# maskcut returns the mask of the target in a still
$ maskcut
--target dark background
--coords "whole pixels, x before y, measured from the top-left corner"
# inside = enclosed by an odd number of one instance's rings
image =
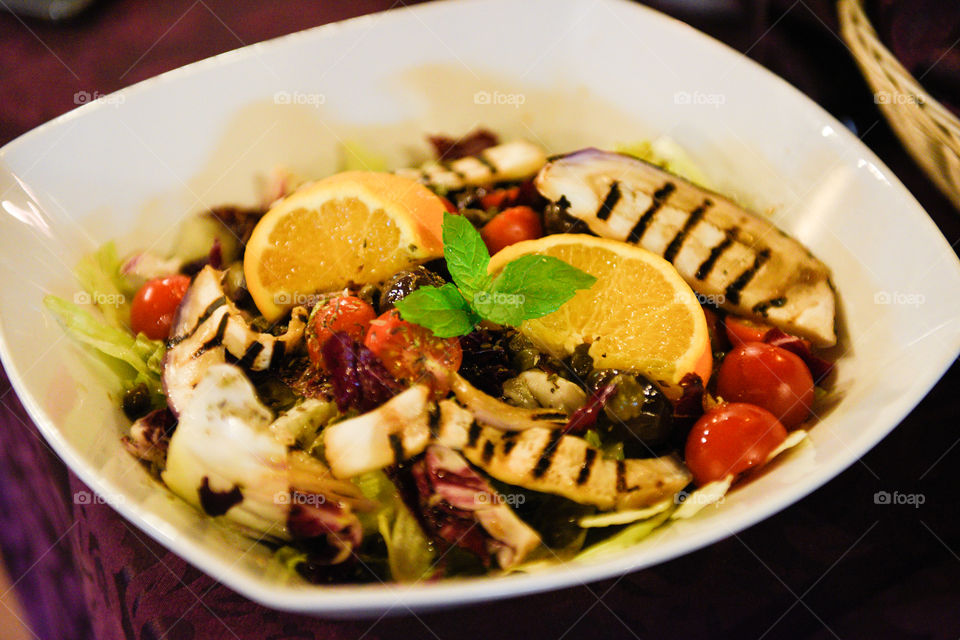
[[[264,610],[212,581],[125,524],[108,506],[74,504],[70,495],[82,487],[45,446],[0,372],[0,546],[33,633],[42,638],[397,637],[525,637],[956,638],[960,633],[960,538],[956,470],[960,461],[957,396],[960,368],[957,363],[893,434],[835,480],[787,510],[727,540],[652,569],[583,587],[439,613],[353,622],[322,621]],[[72,108],[76,91],[107,93],[198,59],[300,29],[393,6],[381,0],[260,2],[253,0],[167,0],[163,2],[101,1],[76,19],[56,25],[0,13],[0,145]],[[725,0],[703,15],[684,11],[695,2],[651,2],[753,57],[788,80],[853,129],[904,182],[955,247],[960,241],[960,216],[909,159],[875,108],[872,96],[838,36],[833,3],[819,0],[748,2]],[[874,504],[877,491],[923,494],[923,506]],[[119,557],[109,540],[120,530],[125,554]],[[943,15],[960,24],[960,7]]]

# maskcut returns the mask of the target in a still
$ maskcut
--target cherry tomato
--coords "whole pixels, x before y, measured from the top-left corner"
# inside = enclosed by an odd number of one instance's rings
[[[481,230],[481,235],[491,255],[496,253],[505,247],[524,240],[535,239],[543,235],[542,224],[539,216],[534,210],[526,206],[518,206],[505,209],[488,222]]]
[[[145,283],[135,295],[131,308],[131,328],[134,333],[143,333],[148,337],[155,340],[166,340],[169,336],[174,315],[191,282],[188,276],[178,274],[151,280]]]
[[[772,327],[766,324],[756,322],[752,320],[735,316],[729,315],[724,320],[724,325],[726,330],[726,334],[732,346],[736,347],[741,344],[749,342],[763,342],[765,335]]]
[[[482,196],[480,201],[482,208],[486,210],[492,208],[501,209],[506,205],[514,203],[520,197],[520,186],[513,186],[515,187],[496,189]]]
[[[738,474],[752,467],[762,465],[771,452],[786,439],[787,433],[784,427],[773,414],[757,406],[744,403],[726,403],[718,406],[705,413],[694,425],[687,438],[685,449],[685,462],[699,486],[724,478],[728,474]]]
[[[403,320],[397,310],[392,309],[371,322],[367,330],[364,344],[379,357],[391,374],[400,379],[428,384],[433,390],[436,397],[443,397],[450,389],[453,375],[461,366],[463,353],[457,338],[438,338],[429,329]]]
[[[751,342],[740,345],[729,352],[722,362],[717,378],[717,394],[728,402],[746,402],[760,406],[774,414],[787,429],[795,429],[809,417],[814,399],[814,386],[812,377],[808,368],[801,358],[785,349],[758,342]]]
[[[308,354],[311,361],[323,371],[329,372],[322,355],[323,345],[337,332],[344,332],[357,341],[362,341],[366,333],[369,323],[377,316],[372,306],[358,297],[347,295],[342,295],[328,300],[312,314],[308,328],[306,341]]]

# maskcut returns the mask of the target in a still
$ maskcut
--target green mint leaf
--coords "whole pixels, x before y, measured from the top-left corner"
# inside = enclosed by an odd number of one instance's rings
[[[455,285],[448,283],[440,287],[422,287],[412,292],[395,304],[403,319],[430,329],[438,337],[445,338],[469,334],[480,319],[472,310]]]
[[[477,293],[489,290],[492,282],[486,271],[490,260],[489,253],[479,233],[466,217],[445,213],[443,218],[442,235],[444,247],[444,256],[449,272],[467,301],[472,301]]]
[[[575,295],[577,290],[590,288],[597,278],[554,257],[539,255],[525,255],[508,263],[494,281],[492,290],[477,295],[484,298],[481,305],[475,305],[477,313],[494,322],[516,326],[527,320],[542,317],[557,310]]]

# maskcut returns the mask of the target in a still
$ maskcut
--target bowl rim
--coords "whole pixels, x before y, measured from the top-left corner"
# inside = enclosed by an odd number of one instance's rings
[[[127,502],[109,505],[165,548],[246,597],[276,609],[341,617],[372,615],[383,611],[401,613],[473,603],[572,587],[619,576],[660,563],[697,550],[742,531],[784,509],[836,477],[888,435],[923,398],[957,357],[945,351],[943,359],[925,371],[891,406],[886,415],[887,424],[857,446],[847,448],[828,469],[822,467],[802,481],[781,490],[737,520],[732,529],[702,529],[680,543],[677,538],[657,541],[659,552],[654,560],[639,560],[630,548],[584,564],[564,564],[543,573],[459,579],[409,585],[390,583],[363,585],[278,585],[239,573],[226,563],[206,553],[202,545],[191,542],[181,547],[173,541],[179,537],[179,528],[146,508]],[[646,19],[686,33],[685,37],[706,40],[730,54],[814,112],[888,178],[891,186],[914,207],[925,234],[933,233],[947,247],[945,238],[917,201],[882,161],[830,114],[785,80],[723,43],[681,21],[629,0],[598,0],[644,13]],[[369,14],[285,35],[207,58],[144,80],[111,94],[139,92],[252,55],[266,48],[284,47],[301,39],[326,38],[342,30],[363,27],[379,14]],[[47,415],[16,368],[6,368],[9,380],[28,414],[53,449],[85,484],[103,494],[112,487],[97,470],[84,462],[62,436],[53,419]],[[86,103],[22,135],[0,149],[0,161],[6,151],[29,142],[31,137],[76,118],[99,105]],[[448,0],[400,8],[398,12],[440,12],[458,4],[485,4],[491,0]],[[0,358],[5,366],[12,362],[3,323],[0,318]],[[955,275],[960,274],[960,261],[954,261]],[[570,5],[583,0],[565,0]]]

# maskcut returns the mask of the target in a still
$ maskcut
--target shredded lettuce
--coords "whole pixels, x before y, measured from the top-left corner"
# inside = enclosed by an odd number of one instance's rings
[[[575,556],[574,560],[582,560],[591,559],[628,548],[636,544],[645,538],[668,519],[674,509],[670,508],[661,512],[653,517],[630,525],[610,537],[589,546]]]
[[[74,297],[76,301],[88,303],[98,308],[103,317],[98,317],[79,304],[51,295],[44,298],[44,305],[56,314],[70,336],[89,349],[116,378],[120,389],[125,391],[142,384],[148,389],[155,407],[160,408],[164,403],[161,381],[161,368],[165,347],[162,341],[151,340],[142,334],[132,335],[128,328],[129,316],[129,301],[133,295],[133,285],[123,277],[120,271],[121,263],[114,244],[110,242],[82,259],[77,265],[76,276],[85,292]]]
[[[353,480],[366,498],[376,501],[382,506],[374,514],[358,514],[365,533],[379,532],[386,546],[388,563],[392,578],[399,582],[412,582],[428,577],[434,570],[434,548],[415,517],[400,498],[395,487],[386,474],[378,470],[356,476]]]

